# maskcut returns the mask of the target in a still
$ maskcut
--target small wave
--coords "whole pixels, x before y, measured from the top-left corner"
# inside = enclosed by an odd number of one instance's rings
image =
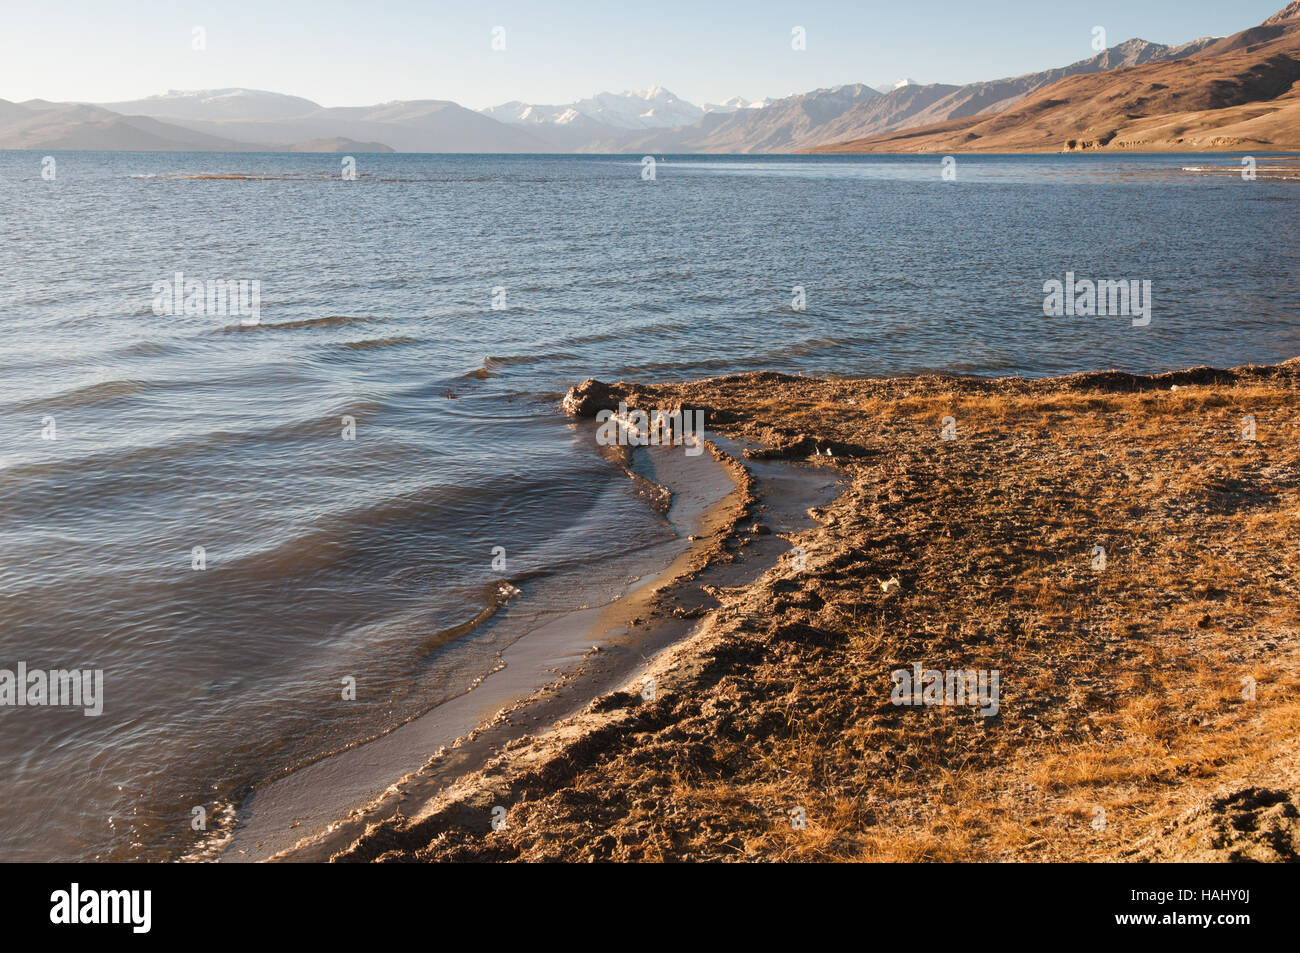
[[[658,373],[665,373],[680,375],[702,371],[732,371],[738,373],[747,369],[756,369],[753,362],[743,358],[738,359],[715,359],[703,360],[650,362],[629,367],[625,372],[629,375],[646,375]]]
[[[501,583],[494,583],[485,587],[481,596],[486,604],[471,618],[458,624],[429,633],[421,640],[421,650],[423,655],[430,655],[445,645],[462,637],[479,628],[493,617],[509,600],[508,590],[501,588]]]
[[[517,365],[525,365],[548,361],[555,361],[571,359],[575,356],[568,353],[544,353],[525,355],[488,356],[483,359],[482,367],[462,375],[462,379],[476,379],[481,380],[496,376],[502,369]]]
[[[354,350],[368,350],[399,346],[418,342],[417,338],[406,336],[395,336],[383,338],[365,339],[357,341],[342,342],[338,346],[345,349]]]
[[[511,365],[535,363],[546,360],[563,359],[571,357],[572,355],[560,353],[551,353],[549,354],[515,355],[499,356],[489,356],[484,358],[484,366],[490,368],[502,367]]]
[[[145,391],[150,386],[147,382],[135,380],[113,380],[99,382],[59,393],[36,401],[29,401],[12,409],[16,411],[40,410],[47,411],[57,411],[108,403],[124,399]]]
[[[345,326],[357,323],[364,323],[371,322],[372,318],[353,316],[329,316],[276,323],[260,322],[256,324],[238,324],[226,326],[210,333],[234,333],[265,330],[290,330],[308,328],[325,328]]]
[[[679,321],[656,321],[648,324],[631,327],[622,327],[603,332],[577,337],[564,339],[561,343],[571,346],[581,346],[628,339],[630,337],[666,332],[689,330],[690,325]]]
[[[818,353],[823,351],[839,349],[843,346],[843,342],[827,338],[809,338],[789,345],[766,352],[764,357],[775,360],[779,360],[784,358],[805,356]]]
[[[794,359],[843,349],[853,342],[828,338],[808,338],[787,345],[760,352],[736,355],[728,359],[676,361],[661,361],[637,365],[635,371],[639,373],[656,372],[683,373],[689,371],[729,370],[739,368],[765,367]]]
[[[361,421],[373,418],[385,409],[386,405],[376,400],[353,399],[323,415],[315,413],[290,418],[262,428],[219,429],[183,436],[179,435],[157,442],[7,466],[8,479],[38,481],[57,474],[81,488],[84,494],[107,493],[124,486],[115,475],[127,472],[136,473],[128,488],[140,492],[151,489],[161,491],[183,477],[201,478],[214,465],[213,458],[229,452],[232,447],[275,447],[285,450],[302,442],[318,439],[322,433],[336,434],[338,418],[346,413]],[[72,504],[76,498],[53,496],[47,505]],[[34,407],[38,409],[54,406],[47,398]],[[7,506],[0,506],[0,515],[7,515]]]
[[[217,802],[207,820],[209,825],[205,832],[199,835],[199,842],[179,858],[181,862],[209,862],[216,858],[232,840],[238,819],[238,804],[232,800],[222,800]]]
[[[138,341],[119,348],[113,352],[115,356],[128,358],[157,356],[174,353],[179,349],[176,343],[151,339]]]

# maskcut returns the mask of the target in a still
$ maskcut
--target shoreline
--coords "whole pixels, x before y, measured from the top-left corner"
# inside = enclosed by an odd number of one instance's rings
[[[687,543],[669,564],[648,572],[607,605],[574,607],[520,638],[501,653],[500,665],[469,691],[380,736],[318,760],[259,787],[240,804],[237,827],[211,858],[221,863],[274,859],[321,860],[345,846],[369,824],[403,813],[437,787],[484,764],[500,748],[543,726],[562,720],[620,684],[647,659],[686,636],[711,598],[700,588],[739,582],[744,574],[756,577],[786,544],[777,536],[746,536],[740,524],[756,511],[769,509],[753,494],[758,482],[772,482],[772,473],[755,478],[735,461],[738,448],[705,441],[709,452],[692,459],[666,447],[635,454],[625,447],[613,455],[651,507],[663,512]],[[806,483],[823,486],[825,470],[811,468]],[[778,527],[798,521],[783,510],[775,521]],[[830,496],[822,492],[807,498],[822,503]],[[794,500],[805,499],[806,487],[791,494]]]
[[[749,466],[832,454],[851,482],[794,541],[808,551],[802,570],[787,555],[753,583],[724,591],[696,628],[643,669],[659,686],[655,698],[642,698],[633,679],[536,735],[520,735],[479,769],[410,785],[401,816],[351,828],[341,849],[287,859],[384,860],[621,860],[978,859],[987,860],[1294,859],[1300,764],[1292,730],[1300,711],[1300,624],[1296,532],[1300,512],[1300,358],[1278,365],[1222,370],[1204,367],[1156,375],[1098,372],[1047,379],[941,377],[824,380],[760,372],[679,384],[613,384],[607,393],[634,406],[704,407],[713,432],[764,447],[743,451]],[[945,662],[1002,673],[1001,711],[988,719],[965,707],[901,708],[890,702],[890,670]],[[1110,568],[1095,569],[1098,539],[1110,549]],[[960,422],[954,440],[939,436],[949,417]],[[808,818],[802,828],[789,823],[794,807]]]

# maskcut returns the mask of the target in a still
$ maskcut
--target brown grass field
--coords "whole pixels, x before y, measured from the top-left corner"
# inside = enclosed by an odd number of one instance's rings
[[[608,695],[549,738],[524,739],[421,815],[375,825],[337,860],[913,861],[1295,860],[1300,853],[1300,362],[1267,368],[1201,369],[1146,378],[1108,372],[1043,381],[940,378],[829,380],[761,374],[661,386],[613,385],[630,406],[705,408],[709,430],[759,441],[771,455],[840,466],[848,478],[844,493],[818,515],[822,525],[790,540],[807,551],[802,570],[791,553],[754,585],[726,593],[695,636],[657,662],[658,693],[647,703],[633,690]],[[936,668],[1000,671],[1000,711],[986,718],[967,706],[908,707],[892,704],[890,671],[917,663]],[[486,822],[491,804],[509,804],[509,824],[495,832]],[[732,529],[728,545],[740,545],[762,502]],[[955,421],[955,440],[940,437],[947,417]]]

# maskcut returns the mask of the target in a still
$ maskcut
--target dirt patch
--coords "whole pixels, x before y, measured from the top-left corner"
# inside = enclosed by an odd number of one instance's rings
[[[1295,862],[1300,859],[1300,791],[1271,788],[1246,787],[1211,799],[1204,805],[1194,809],[1164,830],[1161,835],[1133,855],[1137,859],[1157,861],[1200,862]]]

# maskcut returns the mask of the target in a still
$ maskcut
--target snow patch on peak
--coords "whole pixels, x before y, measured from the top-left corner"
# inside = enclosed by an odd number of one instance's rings
[[[887,94],[891,92],[911,86],[916,86],[920,85],[917,81],[909,77],[905,77],[895,82],[883,84],[874,88],[883,94]]]
[[[772,101],[769,97],[759,101],[749,101],[738,95],[718,104],[707,103],[702,107],[705,113],[733,113],[741,110],[762,109],[769,105]]]

